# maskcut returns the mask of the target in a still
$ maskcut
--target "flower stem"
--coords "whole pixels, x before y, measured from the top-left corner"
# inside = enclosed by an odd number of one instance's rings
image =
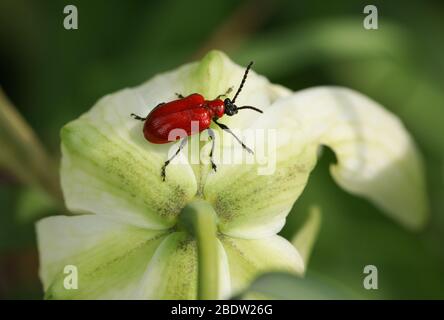
[[[6,96],[0,87],[0,167],[6,168],[17,178],[22,182],[31,186],[40,188],[45,191],[57,201],[61,208],[64,208],[63,198],[58,175],[58,166],[54,160],[49,155],[32,129]]]
[[[194,236],[197,242],[198,256],[198,299],[208,300],[218,298],[219,273],[218,256],[218,246],[216,234],[217,230],[216,225],[216,216],[213,208],[208,202],[201,200],[197,200],[188,204],[182,211],[180,217],[180,224],[189,232]]]

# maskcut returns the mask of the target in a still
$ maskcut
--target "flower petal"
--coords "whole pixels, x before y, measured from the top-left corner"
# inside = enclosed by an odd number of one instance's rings
[[[190,236],[184,232],[176,232],[169,235],[161,244],[150,262],[141,287],[140,297],[144,299],[197,299],[197,248],[195,240]],[[219,294],[220,298],[229,298],[230,294],[230,277],[227,257],[221,243],[218,248],[220,257],[219,262]]]
[[[197,299],[197,251],[196,242],[188,235],[184,232],[176,232],[169,235],[160,245],[150,262],[142,283],[140,297],[144,299]]]
[[[167,158],[167,153],[172,144],[160,145],[152,144],[145,140],[142,131],[143,123],[130,117],[131,112],[145,116],[158,103],[174,99],[174,92],[183,90],[182,77],[186,77],[190,70],[190,66],[185,66],[176,71],[157,76],[138,88],[123,90],[103,98],[86,114],[62,128],[62,167],[61,171],[62,185],[67,206],[73,212],[102,214],[148,228],[161,229],[172,226],[180,210],[196,193],[196,180],[190,165],[185,160],[168,167],[168,174],[166,182],[161,181],[161,167]],[[180,154],[179,159],[184,160],[184,156]]]
[[[222,299],[228,299],[230,298],[232,294],[231,287],[231,282],[229,266],[228,259],[227,255],[223,246],[219,239],[218,240],[218,249],[220,257],[219,262],[219,298]]]
[[[291,110],[290,118],[297,117],[314,140],[333,149],[339,162],[331,166],[331,173],[338,184],[347,191],[368,198],[390,216],[406,227],[413,229],[421,228],[427,219],[428,209],[428,202],[426,194],[424,171],[421,157],[411,137],[399,119],[376,102],[361,94],[350,89],[337,87],[321,87],[302,91],[289,100],[287,110]],[[286,105],[287,101],[282,101],[282,105]]]
[[[135,299],[139,290],[140,284],[149,262],[156,249],[168,233],[161,231],[150,231],[114,222],[111,220],[94,215],[73,216],[75,217],[57,216],[44,219],[37,223],[37,233],[40,258],[40,275],[46,294],[46,298],[53,299]],[[65,273],[65,266],[76,266],[78,274],[78,289],[65,289],[64,282],[69,275]]]
[[[218,216],[219,231],[227,235],[243,238],[256,239],[276,234],[281,230],[285,223],[285,219],[293,204],[305,187],[309,174],[316,162],[317,148],[316,144],[307,144],[297,140],[291,141],[277,140],[276,166],[274,174],[258,175],[260,165],[238,164],[237,158],[230,163],[218,163],[217,173],[208,175],[204,190],[205,199],[212,204]],[[233,146],[235,157],[240,156],[246,152],[237,146]],[[229,147],[225,147],[222,152],[227,155]]]
[[[220,240],[228,257],[229,269],[231,280],[232,292],[235,294],[246,288],[254,278],[265,272],[276,271],[282,271],[300,274],[304,273],[304,264],[301,257],[292,244],[285,239],[277,235],[264,238],[251,240],[247,239],[233,238],[221,235]]]
[[[364,96],[349,89],[332,87],[319,87],[298,92],[291,96],[280,99],[252,124],[248,129],[275,129],[277,138],[275,145],[268,151],[275,152],[276,160],[276,169],[274,174],[258,175],[258,164],[250,165],[219,164],[217,174],[209,175],[204,192],[206,199],[212,203],[220,219],[220,230],[225,234],[246,238],[256,238],[278,232],[285,222],[285,217],[305,186],[310,172],[316,163],[318,147],[323,144],[332,148],[338,159],[338,164],[332,165],[331,171],[338,184],[348,191],[368,198],[405,226],[415,229],[423,225],[428,211],[423,172],[420,156],[412,140],[398,119],[375,102]],[[263,145],[265,150],[271,146],[268,142],[258,140],[255,147]]]

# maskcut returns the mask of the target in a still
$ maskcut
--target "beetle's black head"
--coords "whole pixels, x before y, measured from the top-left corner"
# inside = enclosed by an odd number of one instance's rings
[[[224,101],[224,111],[226,115],[231,116],[232,116],[238,113],[238,107],[230,100],[232,99],[226,98]]]
[[[250,106],[246,106],[238,107],[228,98],[227,97],[224,101],[224,113],[229,116],[232,116],[238,113],[238,110],[246,109],[250,109],[256,111],[260,113],[263,113],[263,111],[257,108]]]

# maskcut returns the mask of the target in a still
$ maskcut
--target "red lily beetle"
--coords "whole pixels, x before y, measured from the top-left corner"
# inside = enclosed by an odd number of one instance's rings
[[[238,110],[245,109],[251,109],[261,113],[263,112],[259,109],[251,106],[236,107],[235,102],[244,85],[253,62],[250,62],[246,69],[240,85],[233,99],[227,98],[221,101],[220,97],[228,95],[233,88],[229,88],[226,93],[218,96],[213,100],[207,100],[200,94],[194,93],[186,97],[176,93],[179,99],[166,103],[161,103],[154,108],[146,117],[130,114],[137,120],[144,121],[143,133],[145,138],[150,142],[156,144],[163,144],[173,142],[168,139],[170,131],[177,128],[185,130],[188,136],[192,135],[191,128],[191,122],[196,120],[199,124],[199,132],[207,130],[212,143],[212,147],[210,153],[210,159],[213,170],[216,171],[216,166],[213,161],[214,140],[215,136],[213,131],[210,127],[212,121],[222,129],[230,133],[242,146],[248,152],[253,153],[227,126],[216,121],[225,115],[232,116],[238,113]],[[178,149],[172,157],[166,160],[161,170],[161,176],[163,181],[165,181],[165,172],[168,165],[178,154],[186,144],[187,138],[184,138],[181,143]]]

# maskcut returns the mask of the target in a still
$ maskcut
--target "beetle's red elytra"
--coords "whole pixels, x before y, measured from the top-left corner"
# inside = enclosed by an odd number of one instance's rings
[[[172,142],[169,138],[170,132],[175,129],[183,129],[189,136],[195,133],[191,131],[193,121],[197,121],[199,125],[199,132],[207,130],[212,142],[212,147],[209,155],[211,164],[214,171],[218,170],[213,161],[214,140],[215,136],[213,130],[209,127],[213,121],[216,124],[223,130],[231,134],[242,146],[248,152],[253,153],[227,126],[217,121],[225,115],[232,116],[238,113],[238,110],[249,109],[262,113],[260,109],[250,106],[245,106],[237,107],[235,102],[244,85],[253,62],[250,62],[246,69],[239,87],[232,100],[228,97],[223,100],[220,97],[227,96],[233,89],[229,88],[226,93],[220,95],[212,100],[206,100],[200,93],[194,93],[186,97],[176,93],[179,99],[166,103],[159,103],[146,117],[130,114],[137,120],[144,121],[143,132],[145,139],[151,143],[158,144],[163,144]],[[166,168],[170,162],[174,159],[186,144],[187,137],[182,140],[178,149],[172,157],[166,160],[161,170],[161,176],[163,181],[165,181],[166,175]]]

